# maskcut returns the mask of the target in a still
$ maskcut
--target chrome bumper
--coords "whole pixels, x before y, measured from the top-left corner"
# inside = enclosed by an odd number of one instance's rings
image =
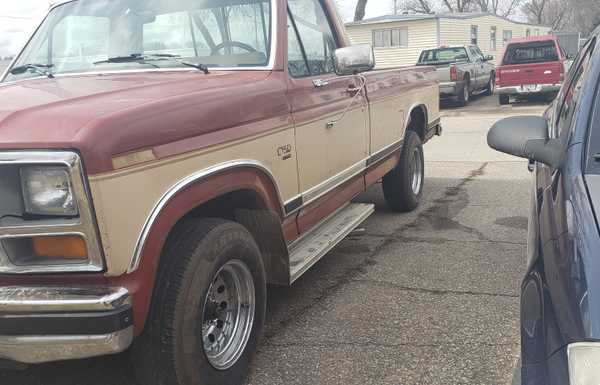
[[[518,86],[502,87],[496,87],[496,93],[502,95],[529,95],[559,92],[561,88],[562,84],[537,84],[534,89],[523,85]]]
[[[455,81],[457,82],[444,82],[439,84],[440,94],[441,98],[448,97],[452,97],[456,96],[461,92],[462,92],[464,86],[464,82],[460,81]]]
[[[0,291],[0,358],[23,363],[32,364],[55,361],[86,358],[121,352],[129,347],[133,339],[133,317],[131,299],[127,290],[123,288],[103,288],[99,287],[79,288],[39,287],[2,287]]]

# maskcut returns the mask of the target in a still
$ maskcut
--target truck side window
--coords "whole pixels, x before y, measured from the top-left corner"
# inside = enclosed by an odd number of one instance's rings
[[[303,49],[309,67],[310,75],[315,76],[334,72],[334,64],[333,55],[336,48],[336,42],[330,24],[323,8],[319,0],[288,0],[289,9],[300,38],[300,44]]]
[[[291,76],[296,77],[300,77],[309,76],[310,74],[295,27],[288,14],[288,69]]]

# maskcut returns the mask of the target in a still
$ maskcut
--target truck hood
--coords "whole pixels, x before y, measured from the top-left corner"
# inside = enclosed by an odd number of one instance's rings
[[[228,119],[211,119],[212,114],[222,115],[225,108],[245,102],[241,95],[252,96],[255,84],[263,82],[271,73],[267,71],[247,71],[213,72],[207,76],[200,71],[180,72],[153,72],[91,75],[37,79],[4,84],[0,84],[0,149],[74,149],[81,152],[84,160],[88,160],[88,172],[95,173],[106,171],[112,167],[110,160],[112,156],[141,148],[147,148],[216,130],[239,118],[239,108],[233,108]]]

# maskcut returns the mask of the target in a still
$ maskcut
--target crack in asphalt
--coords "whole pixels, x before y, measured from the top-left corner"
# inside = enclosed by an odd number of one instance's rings
[[[397,284],[389,281],[385,281],[368,279],[353,279],[352,282],[363,283],[386,286],[401,290],[422,293],[438,295],[458,295],[481,296],[496,297],[519,298],[519,294],[498,293],[478,291],[466,291],[460,290],[440,289],[416,287]]]
[[[326,287],[306,305],[288,314],[288,316],[281,320],[269,330],[265,332],[263,344],[267,344],[296,319],[308,311],[339,291],[344,286],[356,280],[352,279],[364,273],[367,267],[374,264],[377,256],[383,250],[390,245],[398,241],[397,237],[402,235],[405,231],[416,230],[423,226],[432,227],[437,230],[457,229],[477,236],[480,241],[494,242],[478,230],[464,225],[452,219],[469,204],[468,192],[464,188],[476,178],[483,175],[489,162],[485,162],[479,167],[473,170],[455,186],[447,187],[441,198],[436,199],[430,207],[419,213],[413,221],[402,225],[395,229],[391,236],[386,236],[383,242],[374,247],[370,254],[360,263],[344,272],[335,283]]]
[[[416,243],[424,243],[441,244],[454,242],[467,243],[473,243],[478,244],[485,243],[502,244],[523,246],[527,244],[526,242],[515,242],[500,240],[467,240],[453,239],[437,237],[429,238],[425,238],[410,236],[400,236],[392,234],[388,235],[379,233],[366,233],[360,237],[382,238],[386,238],[391,237],[397,240],[397,241],[409,243],[411,242]],[[354,237],[348,237],[352,239]]]
[[[340,346],[363,347],[368,346],[390,348],[406,347],[429,348],[433,348],[453,346],[455,347],[464,346],[478,346],[493,347],[516,346],[520,344],[516,342],[512,343],[485,343],[485,342],[457,344],[449,341],[426,343],[416,343],[406,342],[392,343],[367,341],[365,342],[339,341],[320,340],[319,342],[307,342],[267,343],[263,344],[263,347],[282,347],[286,348],[291,347],[322,347],[327,348]]]

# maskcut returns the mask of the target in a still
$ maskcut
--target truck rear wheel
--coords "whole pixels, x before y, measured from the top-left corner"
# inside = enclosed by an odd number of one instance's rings
[[[466,78],[464,82],[463,88],[459,92],[458,96],[457,97],[457,101],[460,106],[463,107],[467,106],[470,100],[470,82],[469,78]]]
[[[397,166],[385,175],[383,179],[383,190],[386,201],[392,210],[400,212],[408,212],[417,208],[423,193],[424,177],[424,159],[422,142],[416,132],[409,130],[406,134],[403,148],[400,160]]]
[[[139,382],[145,385],[193,385],[242,384],[246,377],[250,358],[256,347],[263,328],[266,308],[266,281],[264,268],[258,247],[249,232],[237,223],[218,219],[199,219],[189,221],[180,226],[166,248],[161,265],[151,313],[145,331],[134,345],[133,356]]]

